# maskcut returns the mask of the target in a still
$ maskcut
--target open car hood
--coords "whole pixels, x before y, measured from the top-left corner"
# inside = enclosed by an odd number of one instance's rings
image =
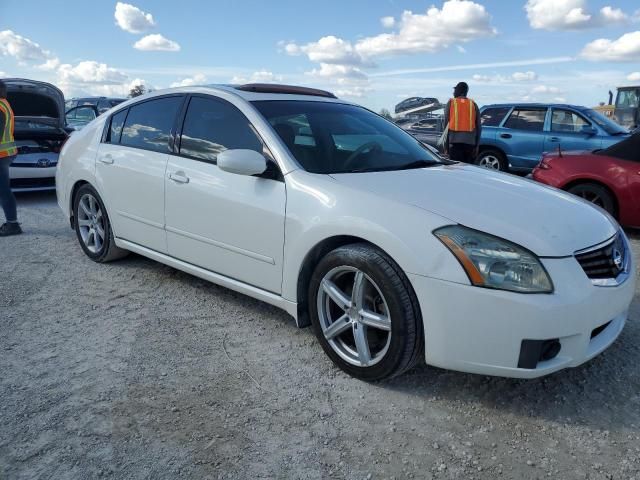
[[[25,79],[12,78],[3,80],[7,87],[7,97],[15,116],[16,122],[16,130],[20,129],[22,124],[40,124],[63,129],[65,125],[64,95],[57,87],[48,83]]]

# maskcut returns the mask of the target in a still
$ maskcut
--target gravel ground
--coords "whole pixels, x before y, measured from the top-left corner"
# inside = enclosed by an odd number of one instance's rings
[[[610,349],[586,365],[531,382],[450,372],[422,365],[390,382],[368,384],[352,379],[331,365],[309,329],[297,329],[289,316],[272,307],[136,255],[108,265],[97,265],[84,256],[51,194],[29,194],[18,198],[25,235],[0,240],[0,479],[31,478],[213,478],[344,478],[348,479],[385,478],[550,478],[640,479],[640,296],[636,295],[626,329]],[[636,257],[640,255],[640,235],[633,238]]]

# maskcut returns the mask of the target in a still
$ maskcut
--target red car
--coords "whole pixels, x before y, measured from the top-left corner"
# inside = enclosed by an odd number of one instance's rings
[[[599,206],[609,212],[623,225],[631,227],[640,227],[640,132],[636,132],[624,140],[605,149],[593,152],[559,152],[543,155],[541,163],[533,170],[533,178],[538,181],[569,192],[581,197]]]

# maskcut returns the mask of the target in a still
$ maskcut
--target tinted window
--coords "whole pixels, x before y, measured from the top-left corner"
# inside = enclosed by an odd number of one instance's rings
[[[546,109],[515,109],[507,121],[504,126],[507,128],[531,131],[543,131],[546,112]]]
[[[584,118],[572,111],[557,109],[553,109],[551,130],[555,132],[563,132],[578,133],[583,126],[589,126],[589,123]]]
[[[303,101],[284,101],[258,101],[253,103],[274,129],[295,158],[305,170],[315,173],[336,173],[393,170],[423,167],[440,164],[437,158],[420,144],[417,140],[390,122],[361,107],[329,102]]]
[[[263,144],[251,126],[247,118],[234,106],[224,101],[211,98],[193,97],[190,101],[183,127],[179,151],[182,155],[215,163],[217,155],[227,149],[249,149],[263,153]]]
[[[112,143],[116,144],[120,142],[120,138],[125,120],[128,110],[126,109],[113,115],[111,118],[110,126],[105,141],[108,143]]]
[[[618,94],[616,102],[616,107],[623,108],[627,108],[631,107],[634,108],[639,106],[640,102],[640,90],[620,90]]]
[[[112,107],[111,102],[105,99],[101,99],[98,103],[97,106],[99,113],[103,113],[108,110]]]
[[[508,113],[511,107],[497,107],[493,108],[488,108],[483,111],[481,115],[481,122],[483,126],[499,126],[507,113]]]
[[[183,101],[183,97],[166,97],[144,102],[131,106],[121,135],[121,144],[127,146],[162,152],[169,152],[169,138],[176,114]]]

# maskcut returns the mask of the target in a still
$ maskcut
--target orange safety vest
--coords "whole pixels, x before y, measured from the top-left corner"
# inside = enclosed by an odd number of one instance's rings
[[[476,110],[474,100],[467,98],[459,97],[450,99],[449,118],[449,130],[459,132],[471,132],[475,131],[476,123]]]
[[[5,99],[0,99],[0,120],[3,120],[3,123],[0,123],[0,158],[16,155],[17,151],[16,145],[14,139],[14,114],[7,100]]]

